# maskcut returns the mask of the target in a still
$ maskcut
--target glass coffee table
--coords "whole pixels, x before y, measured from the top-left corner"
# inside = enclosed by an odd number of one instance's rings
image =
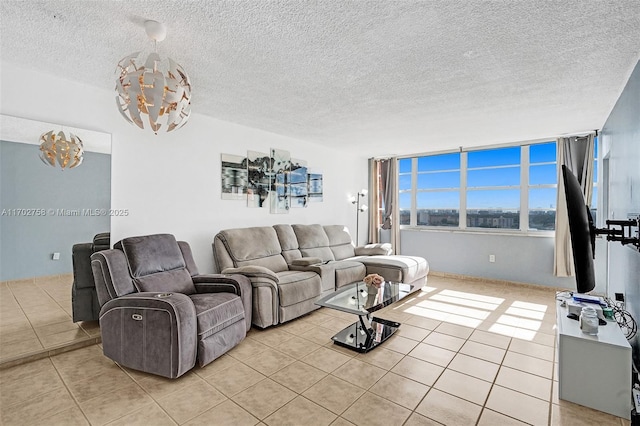
[[[370,351],[391,337],[401,324],[397,322],[371,317],[372,313],[402,299],[412,292],[414,285],[385,281],[380,288],[369,287],[363,282],[356,282],[342,287],[335,292],[325,296],[315,302],[317,305],[357,315],[359,320],[341,331],[331,338],[335,344],[363,353]]]

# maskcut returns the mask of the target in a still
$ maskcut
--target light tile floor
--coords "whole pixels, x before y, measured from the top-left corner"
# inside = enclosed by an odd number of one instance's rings
[[[558,399],[554,347],[555,306],[553,289],[454,279],[431,276],[425,289],[377,313],[381,317],[403,322],[396,336],[369,354],[359,354],[333,345],[330,339],[336,330],[355,319],[352,315],[324,308],[287,324],[262,331],[253,329],[239,346],[204,368],[196,368],[179,379],[171,380],[123,368],[104,357],[98,344],[0,371],[0,423],[7,425],[104,425],[206,425],[422,425],[629,425],[628,421]]]
[[[100,336],[98,321],[72,323],[71,286],[74,277],[70,274],[65,274],[12,281],[0,282],[0,363],[9,362],[13,360],[44,353],[82,342],[88,342]]]

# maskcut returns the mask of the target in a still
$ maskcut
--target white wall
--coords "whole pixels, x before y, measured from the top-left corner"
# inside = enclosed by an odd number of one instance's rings
[[[279,223],[345,223],[355,235],[355,207],[347,202],[347,193],[367,186],[366,152],[361,157],[347,156],[318,145],[214,119],[195,113],[183,128],[175,132],[155,134],[128,124],[118,113],[111,81],[103,82],[104,89],[83,85],[2,62],[0,113],[112,133],[112,209],[129,209],[129,217],[116,217],[111,220],[112,241],[128,236],[167,231],[192,244],[196,261],[202,272],[213,272],[211,242],[216,232],[224,228],[269,225]],[[507,236],[444,232],[402,231],[402,253],[423,256],[430,262],[432,269],[437,271],[571,288],[575,285],[571,278],[560,279],[552,276],[552,238]],[[246,208],[243,201],[220,200],[220,153],[244,154],[248,149],[265,152],[272,147],[290,151],[292,157],[307,160],[310,167],[324,173],[324,202],[302,209],[292,209],[291,214],[273,215],[263,210]],[[366,215],[360,215],[360,237],[363,241],[367,230]],[[496,263],[488,263],[488,254],[496,254]],[[192,110],[199,110],[195,102]]]
[[[602,140],[609,158],[609,210],[607,219],[623,220],[640,215],[640,60],[636,65],[621,95],[602,129]],[[626,308],[636,321],[640,321],[640,252],[631,246],[623,246],[617,242],[609,242],[609,295],[613,298],[614,293],[624,293],[626,304]],[[640,334],[636,334],[632,342],[635,365],[640,369]]]
[[[194,112],[188,123],[177,131],[155,135],[149,129],[141,130],[125,121],[118,113],[111,81],[101,83],[102,88],[80,84],[2,62],[0,113],[112,133],[112,209],[129,209],[129,216],[111,218],[112,242],[127,236],[166,232],[190,243],[200,270],[205,273],[213,271],[211,243],[216,232],[226,228],[292,223],[346,224],[355,235],[355,209],[347,200],[348,193],[367,186],[367,156],[355,157],[311,143],[198,115],[197,97],[209,94],[198,94],[192,108]],[[324,174],[324,201],[303,209],[292,209],[290,214],[275,215],[261,209],[246,208],[244,201],[221,200],[221,182],[220,153],[244,155],[248,149],[267,153],[270,147],[290,151],[293,158],[307,160],[310,168]],[[366,234],[367,220],[360,220],[360,235]]]
[[[479,232],[463,232],[422,230],[402,230],[401,235],[402,253],[421,256],[428,259],[431,269],[435,271],[494,279],[511,281],[556,287],[575,288],[575,279],[554,277],[553,270],[554,236],[533,236],[506,234],[494,234]],[[489,255],[495,255],[495,263],[489,263]]]

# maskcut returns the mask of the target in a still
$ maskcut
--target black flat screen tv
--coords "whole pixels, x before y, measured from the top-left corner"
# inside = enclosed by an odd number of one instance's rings
[[[571,171],[564,165],[562,165],[562,171],[568,215],[571,243],[575,269],[576,285],[578,293],[587,293],[591,291],[595,288],[595,271],[594,267],[595,247],[595,229],[590,211],[585,201],[581,187],[577,179]]]

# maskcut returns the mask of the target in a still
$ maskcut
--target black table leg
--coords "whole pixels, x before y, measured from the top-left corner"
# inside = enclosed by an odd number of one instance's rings
[[[371,326],[367,325],[364,320],[365,315],[361,315],[358,322],[353,323],[332,337],[335,344],[354,350],[358,352],[365,353],[373,349],[385,341],[392,336],[401,324],[398,322],[375,318],[371,319]]]

